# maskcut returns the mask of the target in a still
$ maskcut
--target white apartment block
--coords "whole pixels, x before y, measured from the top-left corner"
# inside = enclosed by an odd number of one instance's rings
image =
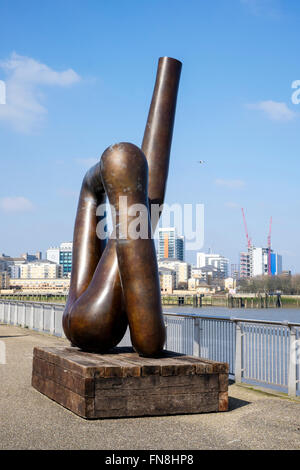
[[[249,250],[250,252],[250,269],[251,277],[259,276],[268,274],[268,250],[266,249],[253,247]]]
[[[197,268],[199,268],[211,266],[215,268],[221,273],[223,278],[227,278],[228,277],[229,265],[229,260],[223,256],[219,254],[207,253],[209,254],[202,252],[198,252],[197,255]]]
[[[171,259],[164,259],[158,261],[158,265],[159,269],[162,268],[170,269],[174,271],[175,273],[175,283],[174,288],[178,287],[180,283],[188,283],[188,280],[191,276],[191,266],[189,263],[182,261]]]
[[[192,268],[191,273],[191,277],[195,279],[200,279],[204,281],[208,282],[209,279],[213,280],[217,280],[224,279],[224,275],[220,270],[213,266],[209,265],[210,266],[204,266],[200,268],[194,267]]]
[[[50,247],[46,252],[46,259],[49,261],[53,262],[57,264],[59,264],[60,258],[60,248],[58,247]]]
[[[34,262],[26,263],[20,266],[20,279],[53,279],[60,278],[62,270],[61,266],[57,264],[50,261],[38,261]]]

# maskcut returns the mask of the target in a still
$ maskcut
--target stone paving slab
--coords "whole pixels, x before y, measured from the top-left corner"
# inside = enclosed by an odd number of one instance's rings
[[[185,415],[157,417],[109,419],[94,421],[86,421],[70,412],[41,394],[31,387],[32,355],[34,346],[60,346],[69,345],[66,340],[20,328],[0,324],[0,340],[6,344],[7,364],[0,364],[0,449],[93,449],[116,450],[139,449],[162,450],[227,449],[300,449],[300,403],[295,401],[273,396],[235,385],[229,386],[229,412],[218,414],[213,413],[194,415]]]

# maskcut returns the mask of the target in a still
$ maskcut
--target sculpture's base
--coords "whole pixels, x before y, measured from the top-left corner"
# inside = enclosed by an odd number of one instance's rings
[[[159,359],[141,358],[130,348],[116,348],[109,354],[95,354],[83,352],[73,347],[45,348],[34,348],[32,384],[38,391],[82,417],[91,419],[98,418],[147,416],[228,411],[228,364],[195,358],[165,351]]]

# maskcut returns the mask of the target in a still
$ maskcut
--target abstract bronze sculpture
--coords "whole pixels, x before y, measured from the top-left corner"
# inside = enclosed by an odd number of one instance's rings
[[[90,169],[85,176],[82,184],[75,224],[73,246],[73,263],[69,296],[63,316],[64,332],[73,345],[85,351],[106,352],[120,342],[129,324],[133,347],[142,356],[158,356],[162,350],[165,340],[165,330],[162,313],[158,271],[154,243],[150,230],[154,232],[158,219],[151,218],[151,208],[153,204],[162,205],[164,201],[179,81],[181,69],[181,62],[164,56],[159,61],[155,86],[141,149],[130,143],[122,143],[114,145],[105,150],[99,163]],[[129,204],[140,204],[146,208],[149,231],[147,237],[136,239],[122,237],[124,215],[119,207],[119,197],[126,194]],[[118,229],[115,238],[111,237],[107,243],[96,235],[96,231],[99,218],[96,214],[97,207],[105,202],[105,197],[116,211],[116,225]],[[126,214],[127,222],[130,222],[130,215]]]

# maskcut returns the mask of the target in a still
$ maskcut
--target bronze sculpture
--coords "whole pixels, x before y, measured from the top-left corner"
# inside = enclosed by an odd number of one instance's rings
[[[141,149],[130,143],[122,143],[114,145],[105,150],[99,162],[86,173],[82,184],[75,224],[73,246],[73,262],[69,295],[63,317],[63,326],[65,334],[72,344],[86,351],[105,352],[118,344],[124,335],[128,324],[133,346],[140,355],[149,356],[157,356],[163,349],[165,338],[165,330],[162,313],[158,272],[154,242],[151,236],[151,220],[153,233],[158,220],[150,217],[151,205],[156,204],[162,205],[164,201],[179,81],[181,69],[181,63],[175,59],[164,57],[159,59],[156,81]],[[125,192],[130,204],[141,204],[145,207],[149,228],[147,237],[138,239],[122,238],[122,216],[119,205],[119,197]],[[112,207],[116,208],[118,233],[106,243],[97,236],[96,231],[99,220],[96,214],[97,207],[105,202],[106,195]],[[126,214],[129,222],[131,216]]]

